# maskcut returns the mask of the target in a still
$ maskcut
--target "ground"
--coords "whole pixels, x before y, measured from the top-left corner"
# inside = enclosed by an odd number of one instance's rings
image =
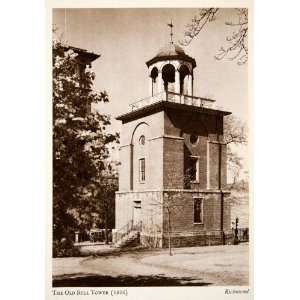
[[[93,256],[73,258],[53,258],[53,286],[58,287],[67,287],[75,286],[79,287],[124,286],[162,286],[195,285],[199,286],[204,285],[248,285],[249,257],[249,244],[241,244],[238,245],[180,248],[173,249],[173,255],[169,256],[167,249],[145,250],[138,249],[125,252],[117,252],[100,256]]]

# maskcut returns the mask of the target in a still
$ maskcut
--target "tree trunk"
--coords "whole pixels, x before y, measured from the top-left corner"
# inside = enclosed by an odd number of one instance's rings
[[[105,216],[105,244],[108,244],[108,229],[107,226],[108,228],[108,224],[107,215],[108,214],[106,211]]]

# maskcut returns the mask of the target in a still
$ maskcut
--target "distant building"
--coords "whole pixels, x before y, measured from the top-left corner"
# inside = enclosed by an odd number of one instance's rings
[[[85,71],[87,67],[91,67],[92,62],[99,58],[100,56],[101,55],[91,52],[90,52],[85,49],[75,47],[71,46],[63,46],[54,50],[56,51],[53,54],[53,58],[57,55],[62,55],[62,52],[66,52],[70,50],[77,54],[76,59],[76,72],[81,76]],[[88,114],[91,110],[91,105],[89,104],[88,103],[86,109],[86,110]],[[81,85],[81,87],[84,87],[84,83],[82,80]]]
[[[146,62],[149,72],[149,96],[130,105],[128,112],[118,117],[122,124],[120,156],[119,190],[116,194],[116,228],[114,232],[114,241],[133,230],[138,230],[140,234],[140,243],[147,245],[155,240],[158,247],[168,247],[168,224],[170,216],[172,245],[176,247],[185,246],[216,245],[226,243],[230,243],[232,239],[229,192],[225,191],[227,170],[226,161],[226,146],[223,142],[223,118],[231,113],[215,108],[214,100],[194,96],[194,69],[196,65],[195,59],[187,55],[183,49],[172,42],[160,50],[155,57]]]

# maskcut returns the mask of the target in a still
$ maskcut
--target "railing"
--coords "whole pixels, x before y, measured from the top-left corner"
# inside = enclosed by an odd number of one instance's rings
[[[119,229],[113,234],[115,234],[114,243],[116,243],[120,241],[125,237],[130,234],[131,231],[135,231],[140,232],[142,229],[142,221],[140,221],[136,223],[133,222],[133,220],[130,220],[128,223]]]
[[[165,101],[166,101],[166,92],[163,92],[159,93],[150,97],[144,98],[136,102],[129,105],[129,110],[132,111],[136,110],[141,108],[158,102]]]
[[[180,94],[168,91],[169,92],[162,92],[152,96],[140,100],[134,103],[129,105],[129,110],[132,111],[145,107],[158,102],[165,101],[182,104],[194,106],[199,107],[212,108],[215,101],[211,99],[192,96]]]
[[[115,232],[115,240],[114,242],[116,243],[122,239],[124,237],[130,233],[133,229],[133,220],[130,220],[129,222]]]
[[[141,230],[142,232],[142,221],[140,221],[135,224],[133,224],[132,230],[140,232]]]
[[[249,228],[237,228],[239,229],[232,228],[233,234],[236,235],[237,235],[238,241],[239,242],[249,242]],[[237,233],[236,231],[237,229]]]

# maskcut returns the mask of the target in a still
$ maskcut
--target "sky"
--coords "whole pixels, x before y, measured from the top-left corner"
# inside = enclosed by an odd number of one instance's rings
[[[110,99],[109,104],[100,104],[95,108],[112,116],[112,129],[117,131],[121,130],[121,123],[113,118],[127,112],[129,104],[148,96],[148,71],[145,62],[154,57],[159,50],[170,41],[170,29],[167,25],[171,19],[174,25],[174,42],[183,39],[185,27],[197,13],[197,8],[172,9],[168,8],[124,9],[102,9],[96,8],[88,9],[53,9],[53,24],[57,28],[56,37],[60,37],[70,45],[89,50],[102,56],[92,63],[92,68],[96,75],[95,88],[100,91],[106,90]],[[234,61],[224,59],[220,61],[216,60],[214,56],[222,45],[226,45],[226,37],[232,33],[233,28],[225,25],[225,21],[237,19],[235,9],[221,9],[217,20],[208,24],[206,28],[187,47],[183,47],[187,55],[194,57],[198,66],[194,70],[194,95],[216,99],[216,105],[223,107],[242,120],[248,122],[248,105],[247,101],[248,91],[247,64],[240,66]],[[246,148],[239,150],[242,156],[246,157]]]

